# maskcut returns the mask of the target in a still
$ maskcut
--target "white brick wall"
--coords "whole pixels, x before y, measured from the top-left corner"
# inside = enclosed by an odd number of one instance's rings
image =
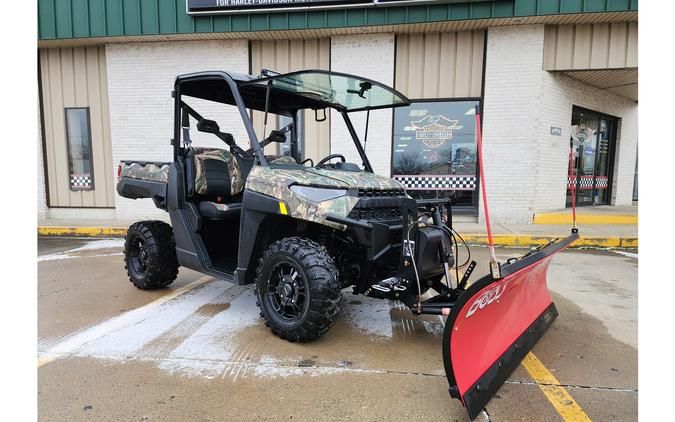
[[[637,147],[638,109],[637,103],[627,98],[593,87],[562,74],[544,72],[544,102],[542,112],[542,141],[540,145],[540,159],[544,165],[539,166],[539,182],[534,211],[543,211],[563,208],[565,204],[565,192],[560,181],[565,179],[568,171],[569,134],[572,110],[574,105],[620,118],[616,142],[611,205],[631,205]],[[550,126],[563,127],[562,137],[550,136]],[[551,148],[547,145],[552,142]]]
[[[121,159],[160,160],[170,161],[172,157],[170,141],[173,135],[173,103],[170,95],[177,75],[191,72],[211,70],[227,70],[242,73],[249,73],[248,43],[244,40],[219,40],[213,41],[112,44],[106,46],[108,82],[113,160],[115,169]],[[237,142],[247,144],[248,139],[237,110],[231,106],[188,99],[188,103],[201,114],[218,122],[222,130],[233,134]],[[151,200],[129,200],[116,195],[116,215],[118,219],[141,219],[166,217],[166,214],[156,208]],[[197,132],[193,124],[191,135],[194,145],[222,147],[222,142],[212,135]]]
[[[486,63],[483,135],[487,189],[492,221],[496,223],[530,223],[535,212],[565,208],[565,189],[569,147],[569,134],[573,104],[622,118],[617,142],[613,205],[630,204],[637,137],[637,104],[628,99],[593,87],[565,76],[542,71],[544,27],[540,25],[489,28]],[[550,126],[562,127],[562,136],[550,135]],[[482,204],[480,214],[483,219]]]
[[[49,217],[49,210],[47,206],[46,189],[46,181],[44,169],[43,150],[40,106],[38,106],[38,118],[37,145],[38,182],[37,191],[38,195],[37,202],[37,207],[38,219],[44,219]]]
[[[372,35],[363,35],[336,36],[331,39],[331,70],[359,75],[393,86],[394,78],[395,34],[382,34]],[[374,171],[378,174],[390,177],[392,119],[392,113],[390,109],[371,111],[369,125],[367,147],[367,154]],[[331,153],[339,153],[345,155],[347,160],[361,165],[361,160],[340,114],[332,110],[331,123]],[[361,141],[364,139],[366,112],[350,113],[350,118]]]

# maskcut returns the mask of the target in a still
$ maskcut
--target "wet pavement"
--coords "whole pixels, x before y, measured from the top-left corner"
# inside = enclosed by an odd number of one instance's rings
[[[324,336],[308,344],[291,344],[272,335],[259,316],[251,286],[238,286],[181,268],[178,279],[167,289],[149,292],[135,289],[126,276],[121,254],[122,240],[39,239],[38,275],[39,352],[51,360],[38,369],[38,408],[40,421],[243,420],[432,420],[468,421],[462,405],[448,395],[441,353],[443,321],[435,316],[415,317],[399,303],[366,298],[343,291],[344,305],[336,325]],[[557,255],[551,265],[548,284],[561,315],[532,351],[592,420],[632,421],[637,419],[637,256],[633,253],[572,249]],[[520,365],[476,420],[507,421],[524,420],[543,421],[563,420],[525,369]],[[472,248],[473,258],[482,262],[472,279],[486,271],[486,249]],[[524,253],[520,249],[499,249],[500,260]]]

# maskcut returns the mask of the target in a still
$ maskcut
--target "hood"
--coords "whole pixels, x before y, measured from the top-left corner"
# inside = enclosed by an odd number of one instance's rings
[[[294,184],[299,185],[329,188],[375,190],[383,191],[390,190],[398,190],[403,191],[403,186],[398,182],[392,179],[370,173],[308,168],[281,169],[264,166],[254,166],[246,181],[246,189],[272,197],[285,204],[289,216],[296,218],[315,222],[343,230],[347,227],[324,219],[329,213],[344,217],[348,215],[360,199],[356,196],[346,195],[320,202],[314,202],[295,193],[289,187]]]
[[[308,168],[300,171],[308,174],[310,179],[314,179],[321,184],[325,183],[330,186],[337,182],[341,185],[350,189],[383,190],[396,190],[403,189],[403,185],[399,182],[390,178],[366,172],[359,172]],[[301,185],[306,183],[297,183]]]

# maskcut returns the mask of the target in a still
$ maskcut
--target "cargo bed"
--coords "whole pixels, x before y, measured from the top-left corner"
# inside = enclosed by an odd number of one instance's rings
[[[121,161],[118,171],[118,178],[117,191],[120,196],[130,199],[149,198],[153,199],[157,208],[166,209],[166,197],[167,185],[170,163],[166,162],[134,161]]]

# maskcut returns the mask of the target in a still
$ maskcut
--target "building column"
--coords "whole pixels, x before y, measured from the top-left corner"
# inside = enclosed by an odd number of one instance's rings
[[[519,224],[531,223],[534,213],[565,209],[570,131],[573,107],[577,106],[619,118],[619,129],[616,141],[611,205],[631,205],[637,137],[637,103],[627,98],[587,84],[560,73],[543,70],[544,25],[489,27],[487,44],[484,91],[483,147],[488,196],[492,221],[496,223]],[[551,127],[561,128],[560,135],[552,133]],[[481,203],[479,207],[480,220],[485,219]]]
[[[483,148],[488,197],[492,222],[497,223],[531,223],[534,211],[538,157],[538,146],[541,123],[541,106],[543,94],[542,66],[544,26],[524,26],[494,27],[488,29],[484,87]],[[479,220],[484,220],[483,204],[479,201]]]
[[[358,75],[377,81],[389,86],[394,86],[395,34],[373,34],[337,36],[331,38],[331,70]],[[374,171],[378,174],[389,177],[391,173],[391,165],[392,113],[391,109],[371,111],[370,116],[366,151]],[[342,118],[336,111],[331,110],[331,153],[339,153],[345,155],[347,161],[362,164],[358,154]],[[350,118],[362,143],[365,130],[366,112],[350,113]]]
[[[45,219],[49,218],[49,209],[47,205],[47,195],[44,158],[43,153],[42,124],[42,119],[40,105],[38,105],[38,117],[37,145],[38,182],[37,190],[38,196],[37,208],[38,219]]]

